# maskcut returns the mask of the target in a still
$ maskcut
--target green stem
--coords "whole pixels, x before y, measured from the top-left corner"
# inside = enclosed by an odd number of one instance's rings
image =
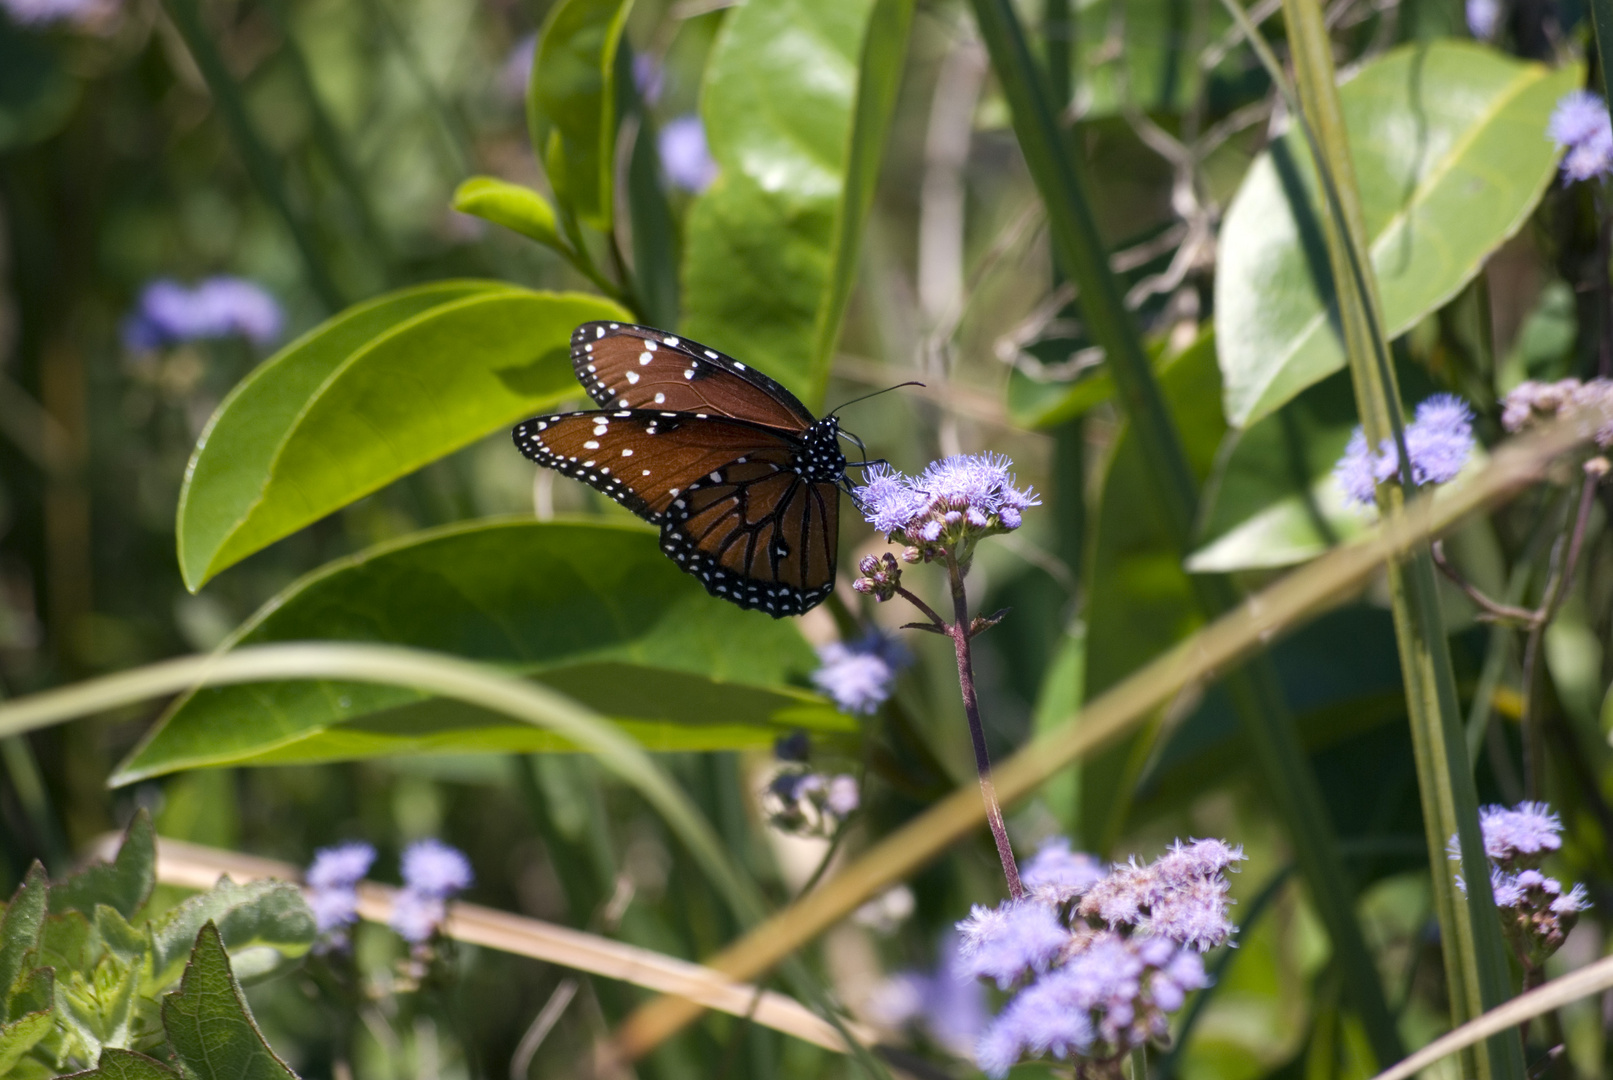
[[[1190,549],[1198,486],[1116,278],[1111,271],[1080,168],[1058,126],[1058,117],[1010,0],[973,0],[977,21],[1008,101],[1021,148],[1046,205],[1056,256],[1075,285],[1091,336],[1101,346],[1155,484],[1151,491],[1183,556]],[[1345,871],[1317,780],[1295,732],[1275,669],[1263,654],[1224,679],[1267,788],[1289,832],[1313,902],[1324,920],[1353,1002],[1379,1060],[1386,1065],[1404,1054],[1353,906],[1355,887]],[[1191,579],[1198,606],[1212,618],[1241,602],[1235,588],[1225,577],[1196,575]]]
[[[234,80],[202,21],[196,0],[166,0],[167,8],[212,95],[222,121],[250,177],[260,194],[283,220],[303,261],[309,283],[325,307],[333,312],[347,305],[327,268],[311,226],[293,209],[275,157],[253,123],[238,83]]]
[[[1444,937],[1454,1019],[1460,1024],[1511,997],[1510,975],[1490,888],[1488,870],[1477,815],[1477,802],[1431,554],[1425,545],[1389,569],[1390,592],[1405,683],[1438,912]],[[1347,357],[1358,406],[1369,446],[1393,438],[1403,485],[1411,476],[1398,391],[1385,337],[1375,278],[1370,268],[1361,206],[1332,63],[1332,45],[1317,0],[1282,0],[1303,123],[1328,206],[1324,222]],[[1522,1046],[1515,1031],[1491,1037],[1485,1058],[1464,1064],[1464,1072],[1501,1080],[1521,1080],[1524,1074]],[[1466,891],[1465,903],[1455,893],[1452,869],[1444,854],[1447,838],[1457,836]],[[1401,485],[1385,484],[1379,490],[1380,507],[1386,515],[1400,514],[1407,492]]]

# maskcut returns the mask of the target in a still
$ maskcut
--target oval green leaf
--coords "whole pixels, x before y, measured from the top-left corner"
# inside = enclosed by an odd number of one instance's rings
[[[455,191],[452,202],[453,208],[461,212],[474,215],[522,234],[562,253],[567,253],[569,248],[558,234],[553,206],[539,193],[524,186],[485,176],[477,176],[464,181]]]
[[[615,56],[631,4],[625,0],[563,0],[549,15],[537,44],[528,96],[529,122],[535,146],[543,159],[558,200],[584,221],[602,231],[611,230],[614,204],[613,185],[616,108],[613,80]]]
[[[186,583],[193,590],[223,569],[331,512],[503,426],[578,393],[569,360],[569,335],[578,322],[626,318],[626,312],[607,300],[581,294],[536,292],[487,282],[449,282],[397,293],[352,309],[302,338],[259,367],[227,397],[202,434],[188,468],[177,521],[179,560]]]
[[[795,727],[844,736],[857,727],[815,695],[790,687],[816,665],[815,656],[794,625],[710,599],[702,587],[663,556],[652,532],[640,526],[573,522],[541,523],[525,519],[451,526],[365,552],[315,571],[270,601],[229,640],[227,647],[313,639],[409,645],[491,663],[528,676],[613,719],[650,750],[683,750],[761,746]],[[205,765],[347,759],[410,752],[534,751],[574,749],[545,730],[406,688],[373,684],[289,681],[280,683],[206,688],[179,699],[119,771],[115,782]]]
[[[856,263],[856,254],[904,57],[911,6],[908,0],[852,0],[831,4],[799,0],[752,0],[729,14],[708,62],[703,109],[711,153],[721,170],[718,180],[690,207],[683,269],[687,335],[729,352],[784,383],[810,403],[820,401]]]
[[[1544,131],[1557,99],[1583,82],[1582,70],[1522,63],[1473,43],[1442,41],[1398,49],[1369,64],[1339,90],[1388,334],[1395,337],[1447,302],[1478,273],[1489,254],[1523,225],[1553,178],[1558,153]],[[1292,130],[1256,161],[1229,209],[1220,240],[1215,288],[1217,337],[1226,415],[1233,426],[1246,427],[1344,365],[1314,174],[1302,137]]]

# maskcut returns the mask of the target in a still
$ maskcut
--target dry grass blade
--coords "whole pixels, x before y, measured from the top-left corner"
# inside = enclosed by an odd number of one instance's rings
[[[1372,1080],[1404,1080],[1444,1058],[1491,1036],[1580,999],[1613,987],[1613,957],[1606,957],[1521,995],[1453,1030],[1377,1076]]]
[[[1357,541],[1300,568],[1138,670],[1055,729],[1034,740],[994,769],[992,777],[1004,806],[1034,792],[1046,780],[1132,728],[1187,685],[1205,681],[1363,585],[1378,568],[1486,506],[1496,505],[1540,478],[1554,459],[1589,438],[1601,418],[1586,416],[1510,442],[1497,450],[1484,473],[1472,482],[1411,502],[1403,513]],[[862,854],[816,890],[776,914],[708,961],[708,965],[734,979],[753,979],[850,913],[864,901],[909,876],[959,839],[984,824],[984,809],[978,791],[972,785],[958,790]],[[626,1019],[617,1032],[618,1051],[629,1059],[642,1056],[696,1017],[701,1007],[684,1000],[667,998],[648,1003]]]
[[[750,1017],[752,1021],[839,1053],[847,1050],[833,1027],[791,997],[765,990],[757,1001],[757,987],[733,980],[707,967],[574,929],[473,904],[451,903],[444,932],[455,940],[526,957],[686,998],[702,1007]],[[290,864],[160,837],[157,854],[157,876],[161,883],[200,890],[210,889],[223,874],[238,882],[269,878],[297,882],[301,869]],[[390,919],[397,888],[367,883],[360,886],[358,911],[361,919],[384,924]],[[878,1040],[875,1032],[848,1022],[854,1036],[870,1046]],[[104,855],[114,854],[120,838],[114,833],[102,845]]]

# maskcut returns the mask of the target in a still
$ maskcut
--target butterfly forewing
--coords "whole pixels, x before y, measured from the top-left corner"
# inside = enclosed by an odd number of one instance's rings
[[[589,484],[651,522],[658,523],[677,496],[738,460],[768,459],[775,472],[788,468],[793,452],[785,437],[748,425],[709,419],[692,424],[689,416],[649,410],[617,410],[566,413],[534,418],[515,427],[514,439],[524,455],[536,462]]]
[[[646,326],[593,321],[579,326],[572,336],[572,358],[577,377],[594,401],[606,409],[649,409],[719,416],[800,432],[811,426],[815,419],[802,403],[777,382],[716,350]]]

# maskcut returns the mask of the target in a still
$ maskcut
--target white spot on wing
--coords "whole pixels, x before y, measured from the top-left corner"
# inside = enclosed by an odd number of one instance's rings
[[[625,374],[626,379],[630,384],[635,385],[640,381],[640,376],[638,372],[629,370]]]

